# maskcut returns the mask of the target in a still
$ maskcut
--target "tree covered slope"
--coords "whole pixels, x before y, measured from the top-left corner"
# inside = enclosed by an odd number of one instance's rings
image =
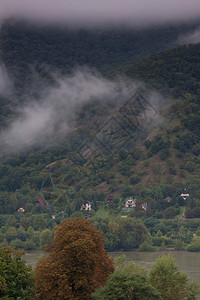
[[[16,27],[6,23],[1,30],[1,38],[2,60],[14,78],[15,86],[14,97],[6,99],[2,109],[3,120],[2,125],[6,127],[8,122],[15,118],[15,114],[8,104],[26,100],[30,94],[37,94],[37,88],[43,84],[49,85],[55,83],[49,71],[52,66],[59,69],[61,73],[67,73],[69,69],[77,64],[85,64],[96,67],[113,77],[116,71],[122,71],[130,77],[145,81],[149,88],[158,88],[167,94],[166,100],[163,105],[158,107],[159,122],[153,118],[151,124],[145,125],[144,114],[153,108],[148,104],[146,92],[136,95],[137,106],[130,101],[125,108],[125,103],[97,101],[85,103],[76,114],[76,126],[63,140],[58,148],[55,143],[52,147],[38,147],[7,158],[2,155],[0,168],[1,210],[3,214],[16,212],[19,206],[33,205],[36,198],[42,197],[47,204],[55,208],[64,207],[68,216],[79,210],[84,201],[92,201],[97,210],[111,193],[115,199],[116,206],[120,207],[125,198],[132,195],[139,198],[142,202],[150,200],[152,214],[162,209],[163,199],[168,196],[172,198],[175,205],[183,187],[187,186],[194,200],[194,206],[199,206],[199,198],[200,146],[199,142],[200,110],[200,103],[198,94],[199,86],[199,63],[200,59],[199,44],[180,47],[157,53],[136,63],[133,59],[167,48],[175,38],[180,28],[173,31],[169,28],[158,30],[135,32],[126,31],[122,33],[116,32],[98,33],[82,31],[53,33],[49,34],[47,28],[42,31],[24,29],[19,23]],[[132,117],[142,120],[139,130],[136,122],[132,121],[126,111],[132,111]],[[35,68],[34,73],[29,65]],[[143,107],[140,103],[147,103]]]

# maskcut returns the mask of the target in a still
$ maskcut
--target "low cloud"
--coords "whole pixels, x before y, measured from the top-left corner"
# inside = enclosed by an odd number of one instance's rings
[[[2,153],[16,153],[34,147],[47,145],[60,142],[74,126],[74,120],[76,112],[79,110],[81,105],[89,101],[95,100],[108,101],[115,99],[120,99],[125,98],[135,89],[137,85],[123,79],[118,79],[111,81],[104,78],[97,72],[93,72],[87,69],[79,69],[69,76],[62,78],[57,78],[55,87],[45,88],[41,93],[39,101],[31,100],[31,104],[26,105],[17,110],[18,116],[8,127],[8,128],[0,133],[0,145]]]
[[[0,63],[0,96],[8,96],[12,93],[13,87],[12,81],[11,80],[4,65]]]
[[[179,37],[177,41],[178,46],[179,45],[182,45],[195,44],[200,42],[200,27],[199,27],[193,31]]]
[[[99,101],[103,104],[111,103],[112,107],[116,107],[116,113],[123,104],[135,94],[137,90],[144,87],[143,83],[134,82],[130,79],[125,77],[120,77],[110,80],[103,77],[97,72],[86,68],[76,69],[72,74],[62,78],[54,74],[56,84],[50,88],[45,88],[40,94],[40,99],[35,100],[33,99],[27,104],[17,109],[18,117],[12,122],[0,134],[0,145],[1,151],[4,155],[13,153],[14,154],[35,148],[53,145],[59,145],[67,135],[70,132],[76,127],[76,123],[77,113],[83,104],[95,101]],[[163,99],[159,93],[146,91],[150,103],[156,108],[156,112],[151,110],[146,112],[145,120],[146,124],[159,123],[162,119],[159,113],[159,107],[163,104]]]
[[[1,0],[0,9],[0,16],[1,20],[12,16],[17,17],[24,17],[30,20],[46,22],[62,22],[74,25],[81,25],[85,24],[94,26],[96,24],[122,24],[143,25],[151,23],[161,23],[170,21],[181,21],[199,17],[200,13],[200,4],[199,0],[180,0],[176,1],[172,0],[167,1],[153,0],[90,0],[36,0],[32,1],[22,0]]]

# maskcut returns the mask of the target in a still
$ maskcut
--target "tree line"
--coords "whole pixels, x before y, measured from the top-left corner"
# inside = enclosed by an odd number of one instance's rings
[[[34,299],[41,300],[47,299],[52,300],[58,299],[81,300],[98,300],[143,299],[177,300],[187,299],[194,300],[200,292],[198,283],[195,281],[190,281],[187,275],[178,269],[174,258],[169,255],[158,258],[151,268],[149,272],[141,266],[137,266],[132,263],[127,266],[124,256],[119,257],[114,261],[108,255],[104,248],[104,240],[100,231],[92,225],[91,221],[80,218],[76,218],[69,220],[65,220],[57,227],[54,239],[48,255],[43,256],[37,264],[34,272],[30,266],[26,266],[25,262],[22,258],[22,252],[8,247],[0,249],[0,295],[1,299],[9,300],[13,299],[34,300]]]

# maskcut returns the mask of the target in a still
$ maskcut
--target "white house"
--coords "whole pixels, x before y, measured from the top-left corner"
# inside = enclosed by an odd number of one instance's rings
[[[122,208],[122,210],[130,210],[134,209],[135,206],[136,208],[136,200],[138,199],[134,199],[131,197],[129,197],[125,202]]]
[[[136,199],[134,199],[131,197],[127,199],[124,205],[125,207],[130,208],[136,207]]]
[[[92,206],[91,208],[92,203],[89,201],[85,202],[87,203],[82,204],[81,209],[79,210],[84,210],[88,211],[92,210]]]
[[[183,197],[183,200],[185,200],[190,196],[187,190],[188,189],[184,189],[182,194],[179,196]]]

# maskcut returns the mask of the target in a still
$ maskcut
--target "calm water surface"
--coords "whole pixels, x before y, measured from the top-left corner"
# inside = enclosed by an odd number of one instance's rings
[[[171,253],[176,259],[177,262],[181,270],[187,273],[190,278],[193,278],[197,279],[200,283],[200,252],[196,253],[181,251],[172,251],[150,252],[145,252],[132,251],[128,252],[123,252],[126,256],[127,263],[128,262],[132,261],[138,264],[140,264],[148,268],[152,267],[151,266],[154,262],[157,257]],[[34,267],[42,255],[45,255],[45,252],[41,250],[35,250],[31,251],[27,251],[24,257],[28,264],[32,265]],[[109,255],[114,258],[115,256],[120,255],[123,253],[121,252],[110,252]]]
[[[125,256],[126,254],[126,259],[128,262],[132,261],[136,263],[144,266],[148,268],[149,269],[154,262],[157,257],[165,255],[170,253],[171,254],[175,257],[177,263],[182,271],[186,272],[190,278],[194,278],[198,280],[200,283],[200,252],[196,253],[189,252],[183,251],[172,251],[150,252],[145,252],[131,251],[129,252],[124,252]],[[113,257],[122,254],[122,252],[113,252],[108,254]]]

